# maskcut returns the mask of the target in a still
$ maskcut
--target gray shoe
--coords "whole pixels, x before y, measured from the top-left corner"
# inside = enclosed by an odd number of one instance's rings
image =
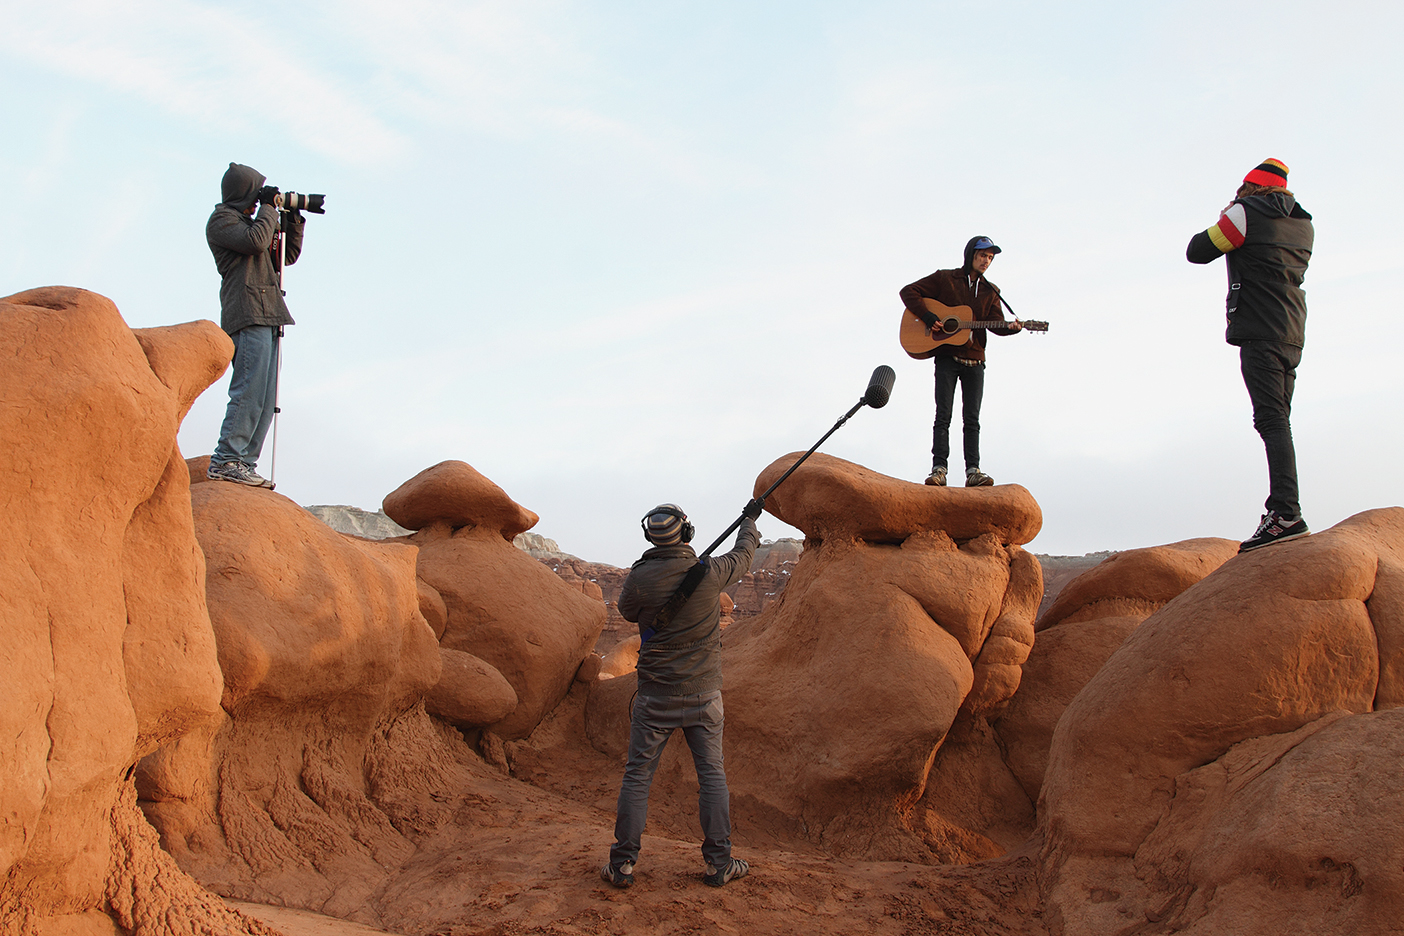
[[[933,468],[931,473],[925,481],[925,485],[936,486],[947,486],[947,470],[946,466],[938,466]]]
[[[254,487],[273,489],[273,483],[261,477],[251,468],[238,460],[220,463],[211,462],[207,471],[207,479],[212,480],[218,480],[234,482]]]
[[[744,860],[732,857],[724,868],[718,869],[708,863],[704,881],[708,886],[720,887],[732,880],[746,876],[749,871],[749,864]]]
[[[994,479],[977,468],[967,468],[965,487],[993,486]]]
[[[627,861],[618,865],[610,864],[604,865],[600,872],[601,879],[617,888],[624,889],[629,887],[634,883],[633,864]]]

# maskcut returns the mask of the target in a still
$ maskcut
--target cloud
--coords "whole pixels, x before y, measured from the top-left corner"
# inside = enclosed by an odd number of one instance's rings
[[[169,113],[224,132],[254,133],[272,126],[308,149],[345,162],[375,163],[392,158],[406,146],[404,137],[359,101],[358,90],[336,76],[304,64],[306,35],[279,29],[278,23],[180,0],[160,0],[143,4],[139,9],[83,0],[20,7],[7,12],[6,30],[0,36],[0,48],[39,67],[102,86],[119,95],[135,97]]]

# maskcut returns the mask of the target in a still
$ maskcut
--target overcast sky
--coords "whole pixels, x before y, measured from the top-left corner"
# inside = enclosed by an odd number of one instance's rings
[[[707,544],[740,512],[760,471],[778,456],[809,448],[859,397],[878,363],[898,371],[891,405],[858,413],[823,450],[914,482],[930,470],[932,369],[897,346],[900,286],[959,261],[965,240],[986,233],[1004,248],[989,273],[1021,317],[1050,321],[1049,334],[992,337],[983,418],[984,470],[1030,489],[1045,512],[1034,552],[1071,554],[1253,532],[1267,492],[1267,468],[1233,350],[1223,342],[1224,267],[1187,264],[1185,243],[1213,222],[1247,170],[1271,156],[1290,166],[1290,186],[1316,221],[1316,249],[1306,283],[1310,316],[1293,417],[1305,515],[1313,530],[1403,498],[1400,165],[1404,6],[1380,3],[732,2],[353,2],[263,6],[178,1],[5,3],[0,38],[0,168],[7,183],[0,234],[0,296],[51,283],[81,286],[111,296],[133,328],[219,317],[218,278],[202,232],[230,160],[250,164],[283,189],[327,193],[327,214],[309,217],[303,257],[290,271],[280,419],[258,468],[298,503],[375,507],[404,480],[445,458],[467,461],[542,518],[536,530],[582,558],[626,565],[644,548],[638,518],[659,501],[681,503]],[[197,401],[179,436],[187,457],[212,451],[226,400],[226,377]],[[798,535],[767,516],[763,536]]]

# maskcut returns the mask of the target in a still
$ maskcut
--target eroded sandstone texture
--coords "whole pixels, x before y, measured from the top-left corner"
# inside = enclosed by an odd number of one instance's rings
[[[1137,626],[1068,706],[1055,730],[1040,807],[1047,920],[1055,934],[1393,932],[1404,912],[1404,799],[1404,719],[1398,712],[1404,697],[1404,509],[1390,508],[1362,513],[1321,534],[1232,558]]]
[[[222,373],[232,353],[232,342],[210,321],[132,332],[109,299],[82,290],[55,286],[0,299],[0,345],[6,349],[0,387],[0,618],[5,626],[0,651],[5,678],[0,711],[0,931],[24,933],[67,927],[75,933],[160,920],[145,932],[227,933],[264,931],[203,892],[162,854],[133,804],[132,770],[138,758],[218,718],[222,684],[204,592],[205,565],[194,534],[186,470],[175,443],[179,422],[198,393]]]
[[[206,585],[224,680],[221,723],[188,735],[142,762],[139,782],[143,805],[169,851],[205,884],[228,896],[316,908],[341,916],[355,916],[371,892],[412,852],[412,845],[372,796],[370,762],[382,727],[415,707],[440,677],[441,658],[431,629],[420,613],[413,547],[360,540],[336,532],[279,493],[216,481],[194,485],[191,492],[196,528],[208,565]]]

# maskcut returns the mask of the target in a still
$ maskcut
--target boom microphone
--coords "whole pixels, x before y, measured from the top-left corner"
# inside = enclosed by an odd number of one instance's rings
[[[864,403],[875,409],[885,406],[889,400],[895,380],[895,372],[890,366],[880,365],[874,371],[864,396]]]
[[[874,371],[865,393],[831,429],[773,483],[757,500],[763,505],[766,498],[806,460],[835,432],[864,405],[879,409],[888,403],[895,380],[895,372],[890,366],[880,365]],[[735,521],[701,554],[700,559],[710,556],[741,523],[745,516],[745,512]]]

